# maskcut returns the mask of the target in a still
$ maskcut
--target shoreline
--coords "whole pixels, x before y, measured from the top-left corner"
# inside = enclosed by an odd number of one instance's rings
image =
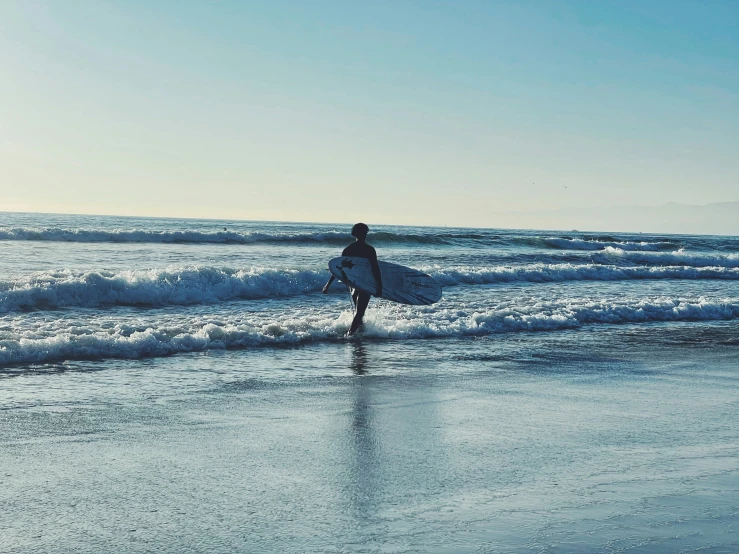
[[[446,552],[488,549],[510,552],[606,552],[609,545],[649,544],[664,549],[735,546],[739,492],[739,433],[734,423],[739,382],[732,354],[665,345],[651,353],[636,349],[618,359],[615,345],[584,358],[571,348],[558,351],[556,339],[529,361],[509,358],[502,343],[491,359],[489,343],[468,340],[466,360],[448,345],[434,345],[421,360],[413,344],[400,353],[378,341],[283,350],[260,356],[247,351],[111,364],[101,371],[60,374],[46,402],[29,390],[37,405],[2,409],[0,462],[4,468],[0,498],[3,543],[8,552],[58,551],[187,552],[221,550],[303,552],[373,551]],[[18,390],[30,385],[35,376],[29,375],[11,385]]]

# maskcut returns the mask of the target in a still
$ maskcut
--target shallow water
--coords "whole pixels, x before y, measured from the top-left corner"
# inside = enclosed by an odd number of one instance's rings
[[[0,537],[3,552],[285,551],[290,552],[733,552],[739,550],[739,284],[734,276],[739,242],[736,238],[531,232],[387,227],[375,245],[381,258],[425,268],[445,283],[444,300],[435,306],[413,308],[372,301],[363,338],[349,342],[341,338],[351,319],[345,291],[321,296],[325,261],[343,248],[344,227],[4,214],[0,227]]]

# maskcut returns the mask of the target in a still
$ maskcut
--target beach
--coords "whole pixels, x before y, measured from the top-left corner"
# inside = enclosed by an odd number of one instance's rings
[[[364,333],[357,339],[342,338],[351,318],[346,292],[321,295],[326,261],[346,240],[344,227],[290,224],[283,228],[257,223],[55,217],[31,224],[20,218],[0,231],[4,260],[0,308],[0,552],[20,552],[736,552],[739,548],[739,284],[735,237],[644,236],[415,228],[376,229],[379,257],[425,269],[445,284],[443,301],[428,307],[402,307],[372,300]],[[173,238],[187,224],[202,235]]]
[[[444,345],[429,348],[428,359],[421,362],[410,351],[400,358],[383,343],[350,343],[273,352],[270,367],[252,367],[241,352],[167,359],[165,363],[124,362],[102,372],[83,366],[55,374],[51,390],[36,390],[33,375],[4,380],[4,398],[16,391],[19,405],[3,410],[2,463],[3,549],[7,552],[148,552],[259,551],[309,552],[620,552],[732,552],[738,545],[739,433],[735,424],[738,381],[733,347],[711,353],[683,349],[640,352],[605,349],[598,358],[552,344],[535,359],[519,360],[487,354],[490,345],[469,344],[466,359],[450,358]]]

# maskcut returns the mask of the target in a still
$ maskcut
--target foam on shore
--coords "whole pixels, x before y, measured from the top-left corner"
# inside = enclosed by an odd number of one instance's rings
[[[349,326],[351,315],[347,310],[337,318],[337,313],[324,313],[268,320],[263,319],[214,321],[201,318],[176,321],[124,323],[109,324],[105,321],[90,321],[85,325],[60,319],[55,324],[32,330],[19,329],[11,332],[3,332],[0,339],[0,365],[108,358],[136,358],[166,356],[178,353],[230,348],[249,348],[340,339]],[[447,308],[416,310],[396,307],[372,311],[366,319],[365,337],[395,340],[479,336],[501,333],[554,331],[591,325],[665,322],[739,320],[739,297],[726,299],[653,297],[635,301],[611,300],[553,303],[537,302],[525,305],[513,305],[470,311]]]

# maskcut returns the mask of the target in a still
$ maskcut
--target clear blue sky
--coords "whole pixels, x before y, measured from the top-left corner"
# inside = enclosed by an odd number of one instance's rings
[[[622,204],[703,203],[739,200],[739,1],[554,1],[233,1],[8,1],[0,3],[0,210],[73,212],[316,221],[490,225],[489,212]]]

